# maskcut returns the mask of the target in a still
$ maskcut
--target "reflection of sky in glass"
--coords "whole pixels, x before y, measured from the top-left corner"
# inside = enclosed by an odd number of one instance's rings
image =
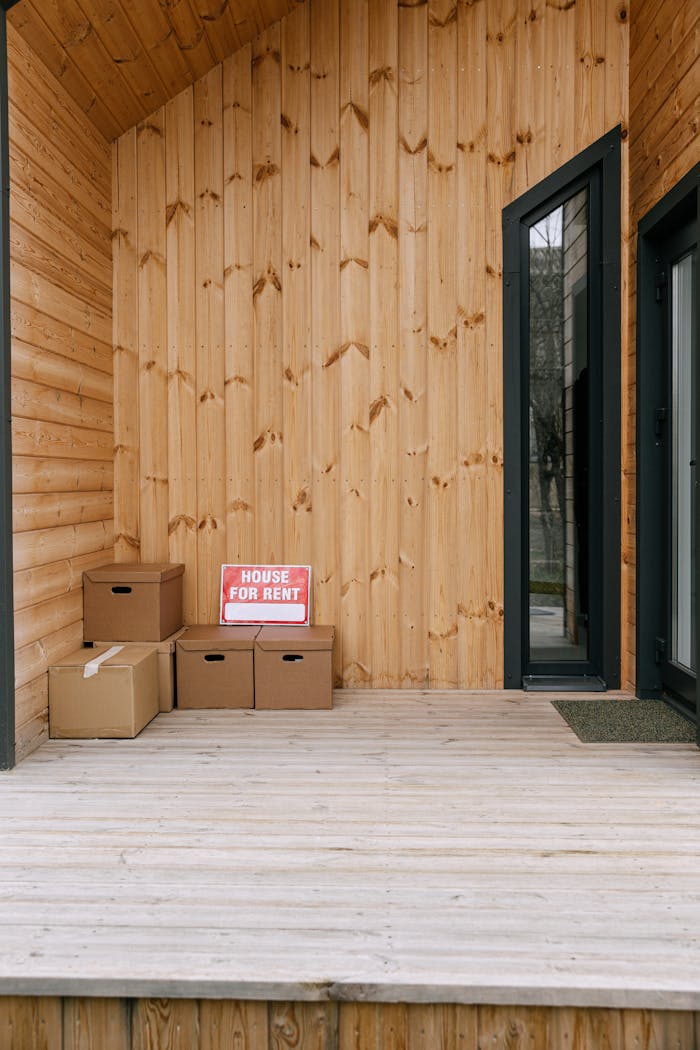
[[[530,248],[561,247],[562,241],[563,213],[563,206],[560,206],[546,216],[538,223],[530,228]]]

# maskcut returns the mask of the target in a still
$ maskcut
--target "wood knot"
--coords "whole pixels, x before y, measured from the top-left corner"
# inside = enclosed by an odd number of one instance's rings
[[[188,217],[191,213],[191,209],[189,205],[180,199],[179,199],[166,207],[166,226],[169,226],[178,213],[181,212]]]
[[[450,10],[443,20],[439,18],[432,10],[429,15],[429,25],[435,28],[444,28],[457,21],[458,14],[456,3]]]
[[[163,130],[161,126],[152,122],[147,121],[138,125],[137,130],[137,135],[147,134],[148,133],[156,135],[158,137],[163,137]]]
[[[195,519],[189,515],[180,514],[170,520],[168,527],[168,536],[173,535],[178,529],[182,527],[189,531],[195,531],[197,526]]]
[[[480,465],[484,462],[484,457],[482,453],[477,451],[468,456],[462,461],[462,465],[467,468]]]
[[[430,336],[429,342],[438,352],[442,353],[450,350],[455,342],[456,336],[456,325],[445,335],[441,337],[436,335]]]
[[[483,311],[479,311],[469,315],[464,313],[461,319],[461,323],[463,327],[469,330],[472,330],[482,325],[485,320],[485,315]]]
[[[369,421],[370,425],[378,419],[383,410],[390,407],[390,402],[386,395],[382,395],[371,402],[369,413]]]
[[[447,164],[439,161],[437,159],[431,151],[428,151],[428,166],[434,171],[439,174],[446,174],[454,170],[454,163]]]
[[[292,509],[295,513],[301,509],[306,507],[309,499],[309,493],[306,488],[302,488],[298,492],[292,504]]]
[[[257,165],[254,171],[254,181],[259,185],[263,183],[267,180],[279,174],[280,170],[278,166],[270,161],[260,165]]]
[[[218,523],[215,517],[209,513],[203,518],[201,519],[198,526],[199,531],[207,529],[210,531],[214,531],[218,529]]]
[[[488,153],[487,158],[489,162],[497,166],[506,166],[514,162],[516,154],[514,149],[506,154],[498,154],[491,152]]]
[[[348,112],[355,117],[362,130],[367,131],[369,127],[369,117],[367,112],[353,101],[350,101],[344,108],[343,112]]]
[[[394,82],[394,71],[391,66],[384,66],[375,69],[370,72],[369,79],[370,86],[374,86],[382,81],[384,81],[390,84]]]
[[[380,227],[384,229],[388,235],[394,239],[398,239],[398,225],[397,221],[390,217],[379,214],[371,219],[369,225],[369,233],[373,235]]]

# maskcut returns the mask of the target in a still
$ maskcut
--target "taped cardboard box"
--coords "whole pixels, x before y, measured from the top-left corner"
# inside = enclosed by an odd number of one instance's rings
[[[334,626],[317,625],[305,627],[269,626],[261,629],[255,644],[255,708],[266,710],[293,709],[331,709],[333,704],[332,681],[332,654],[335,632]]]
[[[90,642],[105,642],[113,638],[123,642],[159,642],[168,638],[183,626],[182,593],[184,565],[159,563],[153,564],[113,563],[85,571],[83,575],[84,597],[84,640]]]
[[[176,697],[175,643],[187,628],[181,628],[169,637],[158,643],[128,643],[152,649],[156,652],[158,661],[159,701],[159,712],[166,713],[172,711],[175,705]],[[113,640],[101,644],[108,647],[123,644]]]
[[[260,628],[256,626],[240,626],[196,625],[186,629],[176,643],[177,708],[203,709],[220,708],[254,708],[254,685],[253,660],[255,640]]]
[[[49,668],[49,735],[53,738],[134,738],[158,713],[158,657],[153,647],[124,645],[105,648],[82,649],[64,658]]]

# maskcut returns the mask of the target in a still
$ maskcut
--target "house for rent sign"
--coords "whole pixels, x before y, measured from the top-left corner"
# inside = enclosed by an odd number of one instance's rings
[[[250,624],[273,624],[308,625],[310,621],[310,592],[311,570],[309,566],[277,565],[223,565],[221,575],[220,624],[225,625]]]

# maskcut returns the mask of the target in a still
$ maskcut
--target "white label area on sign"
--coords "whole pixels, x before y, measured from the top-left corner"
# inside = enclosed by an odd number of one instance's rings
[[[272,565],[223,565],[221,577],[220,623],[225,625],[246,624],[288,624],[307,625],[310,621],[310,566]]]
[[[270,603],[226,603],[224,610],[224,618],[228,621],[240,621],[245,618],[250,618],[256,622],[269,621],[304,624],[306,617],[306,607],[302,604],[287,604],[283,605]]]

